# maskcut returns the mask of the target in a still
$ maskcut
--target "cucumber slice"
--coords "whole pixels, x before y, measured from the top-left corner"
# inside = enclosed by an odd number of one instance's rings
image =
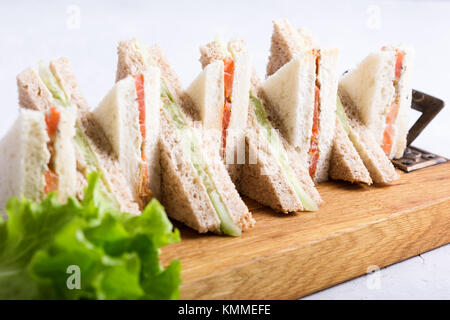
[[[304,209],[307,211],[317,211],[318,209],[317,205],[307,193],[302,188],[297,179],[295,174],[289,164],[288,156],[278,135],[273,132],[274,129],[268,119],[261,100],[250,94],[250,102],[253,107],[256,117],[258,125],[265,138],[268,142],[269,147],[283,173],[288,180],[302,204]]]
[[[220,229],[223,234],[234,236],[241,236],[241,230],[238,225],[235,224],[230,215],[221,196],[218,192],[207,165],[199,151],[200,144],[192,129],[189,126],[185,120],[183,115],[177,104],[173,100],[166,87],[162,84],[161,96],[165,102],[163,107],[167,112],[171,121],[178,130],[182,131],[179,135],[181,139],[184,151],[189,157],[190,162],[193,167],[195,172],[205,188],[209,199],[220,221]]]

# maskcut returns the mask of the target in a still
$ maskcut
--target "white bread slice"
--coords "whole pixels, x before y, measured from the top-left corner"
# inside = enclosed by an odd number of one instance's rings
[[[311,134],[314,108],[315,66],[315,60],[312,51],[301,53],[301,54],[283,66],[275,73],[267,78],[262,84],[262,89],[268,101],[272,107],[271,113],[276,113],[276,118],[280,120],[280,131],[289,143],[303,152],[305,164],[307,160],[307,153],[309,149],[310,139]]]
[[[30,110],[21,110],[17,119],[13,125],[0,142],[0,174],[2,178],[0,180],[0,209],[3,210],[8,199],[13,196],[22,196],[34,201],[40,201],[45,197],[44,188],[45,183],[44,174],[47,170],[47,164],[50,159],[50,154],[47,148],[47,143],[49,140],[46,130],[46,126],[44,116],[41,112]]]
[[[356,111],[358,116],[367,127],[373,132],[378,144],[381,144],[383,132],[385,124],[384,122],[390,103],[394,94],[394,88],[392,80],[394,75],[395,53],[386,51],[380,51],[371,54],[364,59],[355,69],[348,72],[342,76],[339,82],[339,90],[344,91],[356,106]]]
[[[110,91],[103,99],[93,113],[94,118],[101,125],[107,136],[118,159],[123,172],[132,187],[136,197],[141,198],[142,202],[147,200],[140,192],[140,188],[144,182],[140,174],[142,166],[147,166],[150,179],[149,183],[153,196],[159,198],[160,180],[159,157],[159,131],[160,123],[159,119],[160,101],[160,69],[152,67],[143,72],[144,82],[145,115],[145,156],[147,163],[142,160],[141,146],[143,139],[140,131],[139,116],[135,79],[131,75],[116,83]],[[147,203],[142,203],[143,207]]]
[[[370,175],[358,153],[355,149],[347,134],[344,130],[340,121],[336,119],[335,133],[330,164],[329,174],[331,179],[346,181],[354,183],[364,183],[369,185],[373,183]]]
[[[226,154],[226,164],[243,164],[245,161],[245,154],[244,150],[245,142],[245,130],[247,121],[249,102],[250,80],[252,73],[252,65],[250,56],[244,53],[234,59],[234,71],[231,102],[232,104],[230,122],[227,131]]]
[[[206,66],[202,72],[197,77],[186,90],[187,93],[192,99],[196,108],[196,112],[198,113],[203,126],[208,129],[217,131],[220,135],[221,133],[224,104],[224,66],[223,61],[219,60]]]
[[[319,135],[318,139],[319,157],[316,172],[314,178],[314,182],[320,182],[328,180],[328,174],[336,121],[336,103],[338,80],[337,66],[338,58],[338,48],[331,48],[329,49],[322,49],[320,52],[320,56],[317,80],[320,84],[320,102],[319,125]]]
[[[175,127],[166,111],[162,107],[161,114],[161,138],[160,142],[161,158],[161,186],[162,202],[166,209],[169,216],[183,222],[200,232],[218,232],[218,218],[214,208],[203,185],[194,172],[191,164],[186,161],[186,155],[180,143],[180,132]],[[193,124],[193,116],[198,108],[182,89],[179,81],[169,64],[161,49],[156,46],[149,47],[141,44],[136,40],[120,41],[118,49],[118,61],[117,80],[132,74],[145,70],[152,65],[160,68],[162,77],[161,78],[174,100],[185,112],[184,116],[188,124]],[[220,158],[217,148],[213,147],[216,143],[208,143],[202,138],[200,150],[206,155],[215,154],[215,157],[209,156],[202,157],[207,161],[207,165],[218,192],[234,223],[244,230],[254,226],[254,221],[250,213],[237,192],[230,178],[222,161],[216,161]],[[200,137],[210,137],[205,134]]]
[[[77,109],[73,106],[63,108],[59,108],[60,114],[60,120],[54,142],[54,151],[55,149],[54,160],[55,172],[58,176],[58,197],[60,201],[65,202],[69,196],[74,196],[76,192],[77,180],[76,159],[74,143],[75,127],[77,116]]]
[[[363,60],[355,69],[351,70],[343,76],[339,82],[340,90],[345,91],[346,93],[356,106],[358,114],[363,123],[371,130],[378,144],[382,143],[384,130],[386,126],[386,117],[394,97],[394,87],[393,83],[395,71],[395,50],[392,48],[388,50],[382,50],[372,53]],[[398,115],[394,127],[394,144],[389,158],[397,158],[401,157],[406,146],[406,137],[408,129],[408,117],[411,101],[411,80],[413,53],[412,48],[400,47],[399,50],[404,51],[405,55],[403,62],[403,69],[399,83],[400,102]]]

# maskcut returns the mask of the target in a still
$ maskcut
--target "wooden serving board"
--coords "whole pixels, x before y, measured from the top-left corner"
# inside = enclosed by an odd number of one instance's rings
[[[250,200],[246,201],[257,222],[255,227],[238,238],[233,238],[209,234],[200,235],[178,224],[182,237],[182,242],[163,248],[163,264],[176,257],[182,262],[182,274],[181,299],[293,299],[301,297],[366,273],[369,266],[375,265],[381,268],[443,245],[450,242],[450,162],[442,164],[407,174],[401,173],[401,178],[390,186],[363,186],[332,182],[325,183],[317,186],[324,201],[318,212],[287,215],[279,214]]]

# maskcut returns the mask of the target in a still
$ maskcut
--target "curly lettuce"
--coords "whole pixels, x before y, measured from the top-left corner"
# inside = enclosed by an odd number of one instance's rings
[[[0,218],[0,299],[177,299],[179,295],[181,265],[178,260],[174,260],[165,268],[159,263],[160,247],[180,241],[179,231],[173,228],[161,204],[154,198],[140,215],[135,216],[115,210],[102,195],[99,185],[100,174],[93,173],[88,176],[88,183],[82,203],[71,197],[65,204],[59,203],[55,193],[49,194],[43,202],[37,203],[25,199],[10,198],[6,206],[7,220]]]

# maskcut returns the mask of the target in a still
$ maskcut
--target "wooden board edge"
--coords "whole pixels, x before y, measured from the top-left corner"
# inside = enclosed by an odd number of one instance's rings
[[[370,266],[384,267],[446,244],[450,242],[450,199],[446,199],[440,202],[427,206],[405,211],[357,229],[353,229],[304,246],[286,251],[275,253],[228,269],[219,275],[214,275],[183,284],[181,288],[181,299],[296,299],[356,277],[365,274]]]

